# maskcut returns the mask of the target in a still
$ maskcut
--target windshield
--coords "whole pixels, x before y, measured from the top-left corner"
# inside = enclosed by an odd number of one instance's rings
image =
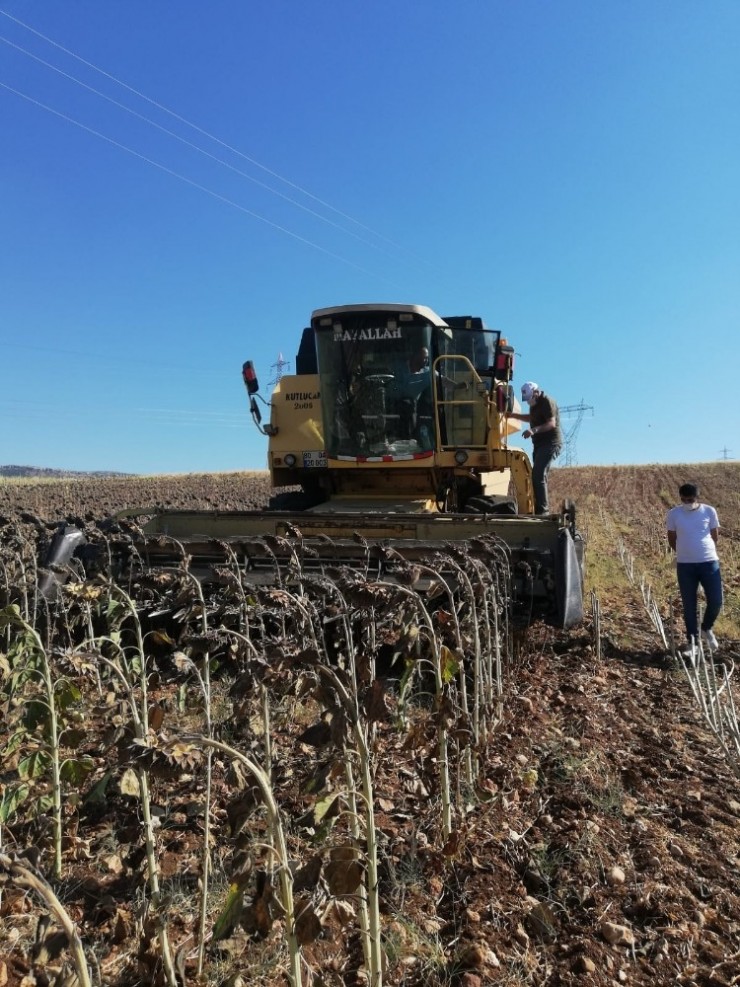
[[[461,317],[445,317],[452,329],[452,337],[447,348],[448,352],[468,357],[473,366],[481,377],[490,379],[491,373],[494,367],[494,359],[500,336],[500,331],[486,329],[479,318]]]
[[[327,453],[330,458],[403,457],[431,450],[434,444],[433,399],[430,368],[434,356],[431,324],[418,314],[360,311],[337,314],[330,324],[315,325]]]

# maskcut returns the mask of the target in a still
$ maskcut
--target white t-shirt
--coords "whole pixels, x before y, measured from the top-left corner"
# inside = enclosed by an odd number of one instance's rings
[[[667,530],[676,532],[676,555],[678,563],[693,563],[718,560],[717,547],[709,531],[719,528],[717,511],[709,505],[700,504],[695,510],[687,511],[681,506],[674,507],[667,513]]]

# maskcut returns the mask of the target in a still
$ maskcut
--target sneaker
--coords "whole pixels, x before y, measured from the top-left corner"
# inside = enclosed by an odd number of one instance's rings
[[[691,657],[696,654],[697,648],[695,642],[694,644],[693,639],[685,642],[678,647],[677,652],[684,657]]]
[[[702,630],[701,635],[705,649],[712,653],[718,650],[719,646],[717,639],[712,629],[708,630]]]

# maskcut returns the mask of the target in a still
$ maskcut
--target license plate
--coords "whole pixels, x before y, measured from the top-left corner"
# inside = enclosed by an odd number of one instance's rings
[[[303,466],[308,469],[321,468],[327,468],[327,460],[325,452],[321,451],[317,451],[315,452],[303,452]]]

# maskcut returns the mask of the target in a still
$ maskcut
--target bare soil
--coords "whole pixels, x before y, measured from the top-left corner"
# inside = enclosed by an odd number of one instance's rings
[[[616,544],[654,584],[669,633],[681,633],[669,602],[673,572],[662,542],[662,517],[679,482],[698,477],[707,500],[719,508],[724,537],[721,546],[727,596],[717,665],[733,670],[739,660],[738,466],[727,465],[560,469],[552,474],[552,494],[575,499],[587,534],[587,620],[570,633],[538,625],[516,639],[499,726],[479,756],[485,766],[475,790],[466,790],[460,765],[452,765],[459,810],[451,838],[441,840],[433,731],[401,735],[380,717],[377,732],[376,816],[380,834],[380,882],[387,985],[675,985],[721,987],[740,983],[740,763],[723,756],[678,666],[659,639],[636,582],[628,578]],[[116,737],[116,704],[107,708],[105,696],[88,708],[80,747],[96,764],[80,799],[65,806],[64,877],[51,883],[83,939],[94,982],[120,987],[163,982],[156,932],[146,914],[138,803],[121,789],[123,754]],[[286,984],[280,917],[262,920],[267,896],[252,872],[241,919],[208,946],[203,973],[198,976],[193,948],[203,827],[203,770],[197,761],[153,773],[154,802],[161,810],[158,854],[180,983],[192,985]],[[130,505],[133,483],[138,501],[185,507],[257,507],[267,499],[263,475],[234,474],[227,477],[153,478],[151,488],[142,479],[0,484],[0,509],[6,522],[25,510],[46,522],[67,516],[92,517]],[[67,940],[35,898],[0,873],[0,987],[73,984]],[[300,821],[314,779],[336,793],[331,750],[306,731],[317,725],[312,697],[284,696],[277,705],[271,734],[279,781],[296,824],[293,846],[320,856],[325,849],[321,826]],[[361,985],[361,954],[354,920],[302,871],[322,927],[319,937],[305,936],[306,984]],[[215,759],[212,813],[214,874],[222,883],[211,904],[214,921],[240,868],[242,810],[251,841],[265,829],[265,819],[242,804],[246,789],[226,757]],[[220,721],[224,737],[255,749],[263,740],[232,716],[255,717],[256,698],[238,691],[238,667],[225,664],[217,680],[216,696],[233,719]],[[49,876],[49,821],[23,817],[3,825],[1,853],[17,855]],[[151,702],[164,724],[188,713],[178,707],[181,684],[169,657],[153,676]],[[18,757],[6,753],[0,795],[17,779]],[[8,631],[0,641],[0,663],[7,663],[13,644]],[[388,710],[396,703],[397,682],[384,683]],[[116,778],[99,798],[94,791],[107,770]],[[601,618],[595,627],[591,609],[596,602]]]

